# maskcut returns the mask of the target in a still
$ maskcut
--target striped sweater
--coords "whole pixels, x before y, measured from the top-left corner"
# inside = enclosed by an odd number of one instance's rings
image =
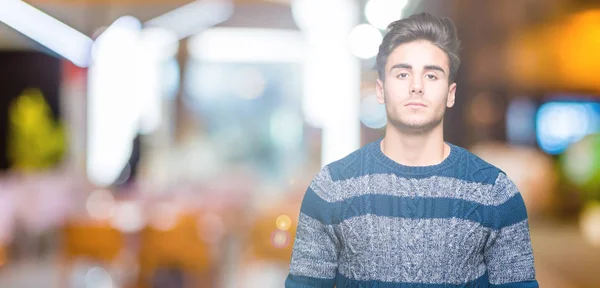
[[[450,287],[537,287],[526,208],[522,196],[514,184],[502,171],[460,147],[449,143],[451,151],[442,163],[430,166],[416,167],[402,165],[387,157],[380,149],[381,139],[365,146],[342,159],[326,166],[314,177],[303,199],[286,287],[421,287],[425,288]]]

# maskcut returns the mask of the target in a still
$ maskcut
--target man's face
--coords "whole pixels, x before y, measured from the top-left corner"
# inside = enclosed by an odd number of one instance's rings
[[[427,40],[404,43],[395,48],[389,56],[385,68],[385,81],[377,80],[377,98],[380,104],[385,104],[388,120],[390,124],[407,133],[419,134],[428,132],[442,123],[446,107],[454,106],[456,83],[449,84],[449,60],[445,52]]]

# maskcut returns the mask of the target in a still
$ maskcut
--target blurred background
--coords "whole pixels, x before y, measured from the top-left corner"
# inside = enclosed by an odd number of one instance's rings
[[[392,21],[422,11],[453,18],[463,44],[456,105],[446,114],[446,140],[468,149],[506,172],[521,190],[528,209],[537,276],[542,287],[600,287],[600,27],[600,2],[593,0],[532,0],[508,1],[447,0],[149,0],[0,0],[0,287],[282,287],[288,270],[300,205],[306,187],[321,167],[383,136],[385,109],[374,100],[375,57],[386,26]]]

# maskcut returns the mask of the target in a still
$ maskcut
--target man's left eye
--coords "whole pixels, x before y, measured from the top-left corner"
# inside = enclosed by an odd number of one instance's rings
[[[427,75],[425,76],[431,80],[434,80],[438,78],[434,75],[428,74],[430,75]]]

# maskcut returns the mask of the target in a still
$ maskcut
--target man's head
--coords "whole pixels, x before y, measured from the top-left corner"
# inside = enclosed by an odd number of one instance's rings
[[[391,23],[380,47],[377,57],[377,67],[379,75],[377,82],[377,97],[380,104],[385,102],[389,123],[402,130],[409,133],[426,133],[441,124],[446,108],[454,105],[456,85],[454,81],[460,62],[459,54],[460,42],[457,36],[456,29],[450,19],[436,17],[426,13],[421,13]]]

